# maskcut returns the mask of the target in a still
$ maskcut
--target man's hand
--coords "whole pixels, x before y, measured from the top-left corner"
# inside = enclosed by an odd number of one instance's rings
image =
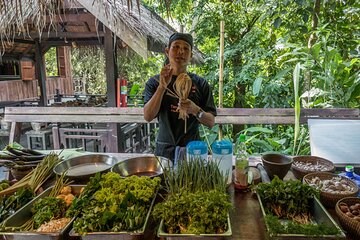
[[[160,76],[159,87],[165,89],[166,89],[171,80],[173,70],[170,65],[169,63],[168,65],[166,65],[161,69]]]
[[[200,111],[200,107],[198,106],[192,101],[188,99],[184,100],[179,99],[179,101],[178,105],[179,109],[184,110],[185,110],[187,114],[191,114],[195,116],[196,116],[199,111]]]

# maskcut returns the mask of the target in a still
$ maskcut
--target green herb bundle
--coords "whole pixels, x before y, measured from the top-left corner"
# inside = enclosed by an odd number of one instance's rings
[[[314,201],[314,197],[319,197],[319,192],[315,189],[297,180],[295,181],[288,181],[284,182],[276,176],[270,183],[259,183],[256,190],[264,206],[266,214],[265,219],[270,235],[283,234],[302,234],[311,236],[332,235],[336,235],[340,233],[339,229],[323,224],[316,224],[311,222],[310,207],[311,202]]]
[[[327,225],[323,223],[319,224],[310,223],[308,224],[302,224],[290,221],[289,220],[286,224],[283,222],[281,222],[279,218],[273,215],[267,215],[266,217],[265,215],[265,220],[269,228],[269,231],[270,235],[285,234],[302,234],[310,236],[336,235],[340,234],[340,230],[337,228],[330,226]]]
[[[35,195],[32,190],[23,187],[18,189],[15,193],[9,196],[4,196],[0,197],[0,222],[1,222],[18,210],[32,199]]]
[[[46,198],[39,199],[34,205],[32,209],[32,211],[34,214],[32,218],[34,222],[34,229],[35,229],[39,228],[42,224],[49,221],[53,219],[57,219],[62,218],[67,208],[64,200],[54,197],[44,197]]]
[[[218,163],[214,161],[205,161],[199,158],[195,158],[189,161],[181,161],[176,169],[168,169],[164,171],[165,181],[166,187],[168,194],[165,201],[156,205],[153,212],[154,218],[163,219],[164,223],[165,231],[171,234],[187,233],[188,234],[220,234],[225,232],[228,228],[227,220],[229,211],[232,205],[226,192],[227,186],[227,177],[222,175],[218,167]]]
[[[54,219],[62,218],[64,215],[67,208],[65,201],[61,199],[55,197],[59,195],[62,188],[70,184],[70,183],[65,177],[65,171],[56,181],[48,196],[40,199],[35,202],[31,210],[33,216],[22,225],[19,227],[11,227],[6,230],[13,231],[32,231],[40,227],[44,223]]]
[[[310,202],[314,196],[319,196],[319,192],[313,188],[307,185],[302,184],[300,181],[284,181],[280,180],[276,175],[275,178],[269,183],[261,183],[257,185],[256,191],[261,198],[265,206],[265,211],[275,215],[279,218],[283,218],[290,219],[296,222],[305,224],[309,223],[310,219]]]
[[[195,158],[190,161],[180,161],[178,166],[176,170],[172,169],[164,169],[165,182],[167,190],[170,195],[185,191],[191,192],[204,191],[217,190],[221,192],[225,192],[227,187],[226,176],[222,175],[219,169],[217,161],[205,161],[200,158]]]
[[[54,153],[51,153],[45,157],[44,158],[37,166],[35,169],[34,169],[28,174],[23,178],[11,186],[1,191],[0,192],[0,196],[7,195],[9,195],[15,192],[20,188],[25,187],[29,188],[34,192],[36,192],[42,185],[44,183],[52,176],[52,172],[55,165],[61,161],[61,160],[58,155]]]
[[[114,232],[125,231],[134,231],[139,230],[143,226],[152,201],[160,185],[161,179],[157,177],[153,178],[145,177],[132,176],[125,178],[121,178],[119,174],[111,172],[101,176],[100,181],[91,180],[86,187],[84,192],[71,208],[69,214],[78,214],[78,218],[74,221],[73,226],[74,230],[78,233],[83,234],[90,232],[110,231]],[[80,210],[76,211],[73,206],[81,206]],[[95,179],[99,180],[99,175],[95,175]]]
[[[229,210],[231,209],[232,205],[226,193],[215,190],[209,190],[211,191],[204,192],[198,191],[194,193],[186,192],[170,195],[168,199],[164,202],[155,206],[153,213],[153,215],[164,220],[164,224],[168,233],[172,234],[176,233],[187,234],[220,234],[225,232],[228,228],[227,219]]]

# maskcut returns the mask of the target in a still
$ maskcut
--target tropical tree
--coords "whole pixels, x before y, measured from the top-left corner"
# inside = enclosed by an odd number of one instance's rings
[[[295,108],[294,95],[293,70],[296,64],[300,63],[302,67],[298,91],[301,101],[302,107],[359,107],[359,41],[358,32],[360,7],[358,1],[353,0],[345,1],[298,0],[294,1],[285,0],[231,1],[197,0],[198,1],[178,0],[171,3],[170,10],[173,21],[181,24],[185,30],[194,34],[196,44],[206,56],[204,65],[196,67],[196,71],[208,79],[214,90],[217,99],[219,54],[219,20],[225,21],[225,40],[224,107],[280,107]],[[294,135],[294,126],[262,126],[271,131],[258,130],[246,133],[257,137],[253,140],[267,150],[278,149],[278,143],[285,147],[284,151],[294,152],[294,146],[293,140],[284,140],[283,136]],[[306,150],[307,129],[300,129],[298,140],[304,147],[298,151]],[[227,129],[228,138],[234,138],[244,128],[235,126],[231,135],[231,127]],[[165,8],[161,5],[155,9],[166,15]],[[215,131],[206,131],[202,133],[208,136],[216,134]],[[276,144],[269,139],[278,139]],[[155,1],[147,0],[151,4]]]

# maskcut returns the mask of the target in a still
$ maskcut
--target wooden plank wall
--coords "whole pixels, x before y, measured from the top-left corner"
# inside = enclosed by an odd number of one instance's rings
[[[15,101],[28,100],[32,100],[37,98],[37,82],[36,80],[32,81],[26,80],[28,81],[16,80],[10,80],[8,81],[0,81],[0,101]]]
[[[24,81],[20,80],[10,80],[8,81],[0,81],[0,101],[16,101],[29,100],[33,100],[37,98],[37,80],[28,80]],[[61,94],[72,95],[74,94],[73,87],[72,79],[68,78],[51,77],[47,79],[47,94],[50,99],[55,95],[57,89],[59,89]]]
[[[73,95],[74,93],[73,87],[73,83],[72,79],[68,78],[54,77],[52,77],[47,79],[46,88],[47,86],[47,94],[48,98],[53,98],[53,97],[56,93],[56,89],[59,89],[61,94],[69,95]]]

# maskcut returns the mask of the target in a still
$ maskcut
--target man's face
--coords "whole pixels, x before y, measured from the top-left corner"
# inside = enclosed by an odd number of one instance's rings
[[[186,41],[180,40],[176,40],[171,43],[170,47],[166,49],[166,53],[168,57],[171,64],[174,64],[180,66],[185,66],[190,62],[192,55],[191,46]]]

